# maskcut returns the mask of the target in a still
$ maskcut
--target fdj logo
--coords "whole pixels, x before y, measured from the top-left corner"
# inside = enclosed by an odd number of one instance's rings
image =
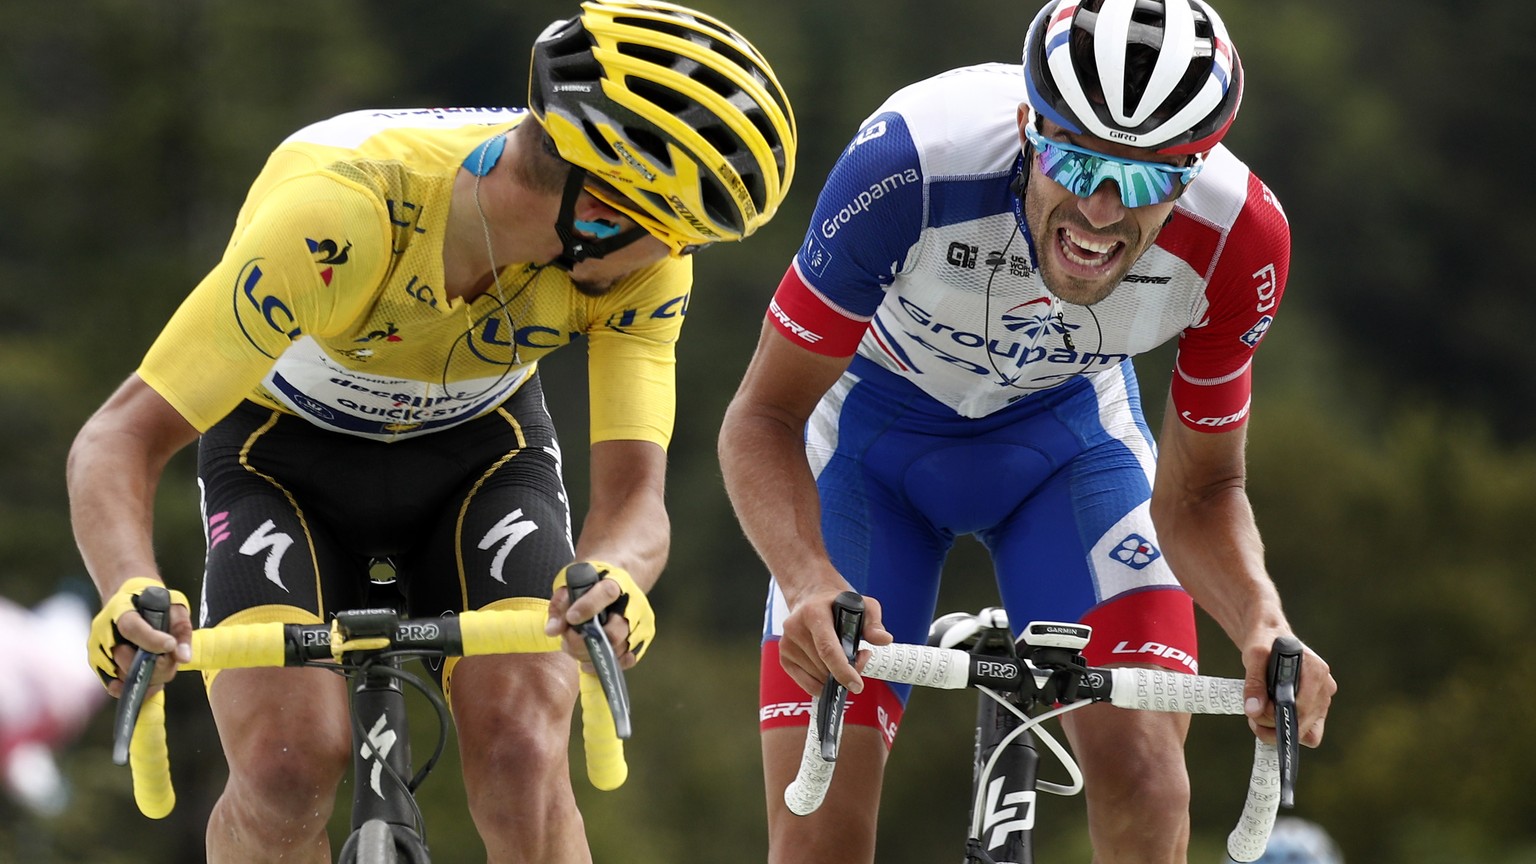
[[[1162,556],[1161,553],[1146,538],[1133,533],[1123,540],[1110,554],[1112,558],[1136,570],[1143,569]]]
[[[1274,319],[1269,315],[1264,315],[1255,324],[1252,328],[1240,338],[1242,342],[1251,347],[1255,347],[1263,337],[1267,331],[1272,325]]]
[[[958,242],[952,242],[948,248],[947,253],[947,262],[953,266],[969,269],[975,269],[980,248]]]

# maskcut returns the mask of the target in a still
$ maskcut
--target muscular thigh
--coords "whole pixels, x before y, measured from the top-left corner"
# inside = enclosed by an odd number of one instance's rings
[[[1195,671],[1196,653],[1193,605],[1162,556],[1149,510],[1155,455],[1132,379],[1117,376],[1102,380],[1058,408],[1043,426],[1059,426],[1055,436],[1077,440],[1076,450],[1064,449],[1062,462],[1009,517],[979,534],[995,559],[999,589],[1016,631],[1030,620],[1085,621],[1096,631],[1085,653],[1092,664],[1145,662],[1181,671]]]

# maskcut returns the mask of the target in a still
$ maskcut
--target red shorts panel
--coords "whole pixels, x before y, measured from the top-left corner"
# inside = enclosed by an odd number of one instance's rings
[[[779,640],[771,639],[764,643],[761,654],[760,681],[760,729],[808,726],[811,715],[811,698],[783,669],[779,656]],[[849,694],[844,714],[844,724],[874,727],[879,729],[888,749],[893,743],[905,708],[887,682],[865,677],[864,693]]]
[[[1082,622],[1093,626],[1093,634],[1083,654],[1088,663],[1094,666],[1117,664],[1153,664],[1177,672],[1198,673],[1198,653],[1193,601],[1184,590],[1151,588],[1125,593],[1095,607],[1083,616]]]

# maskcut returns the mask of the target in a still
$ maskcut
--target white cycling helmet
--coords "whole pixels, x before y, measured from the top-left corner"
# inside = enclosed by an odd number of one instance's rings
[[[1343,864],[1343,858],[1337,846],[1324,829],[1312,822],[1294,817],[1277,818],[1266,852],[1252,864]]]
[[[1039,12],[1029,30],[1023,60],[1030,104],[1038,112],[1066,130],[1171,155],[1206,154],[1223,137],[1238,112],[1243,86],[1241,63],[1219,16],[1202,0],[1053,0]]]

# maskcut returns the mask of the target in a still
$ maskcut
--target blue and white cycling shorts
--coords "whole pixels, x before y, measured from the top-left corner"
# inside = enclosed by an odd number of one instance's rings
[[[824,537],[832,562],[857,591],[880,601],[884,626],[898,642],[924,642],[934,615],[944,560],[957,536],[973,533],[992,555],[1000,595],[1015,629],[1033,620],[1083,621],[1095,629],[1085,655],[1090,664],[1148,663],[1187,673],[1198,670],[1193,604],[1160,553],[1149,510],[1156,448],[1142,411],[1131,362],[1042,391],[983,418],[962,418],[906,381],[857,356],[849,370],[822,400],[807,426],[806,448],[819,487]],[[777,585],[771,583],[765,617],[760,704],[762,729],[806,724],[810,699],[780,667],[777,648],[787,607]],[[867,680],[864,694],[852,696],[844,722],[879,727],[891,743],[911,688]]]

